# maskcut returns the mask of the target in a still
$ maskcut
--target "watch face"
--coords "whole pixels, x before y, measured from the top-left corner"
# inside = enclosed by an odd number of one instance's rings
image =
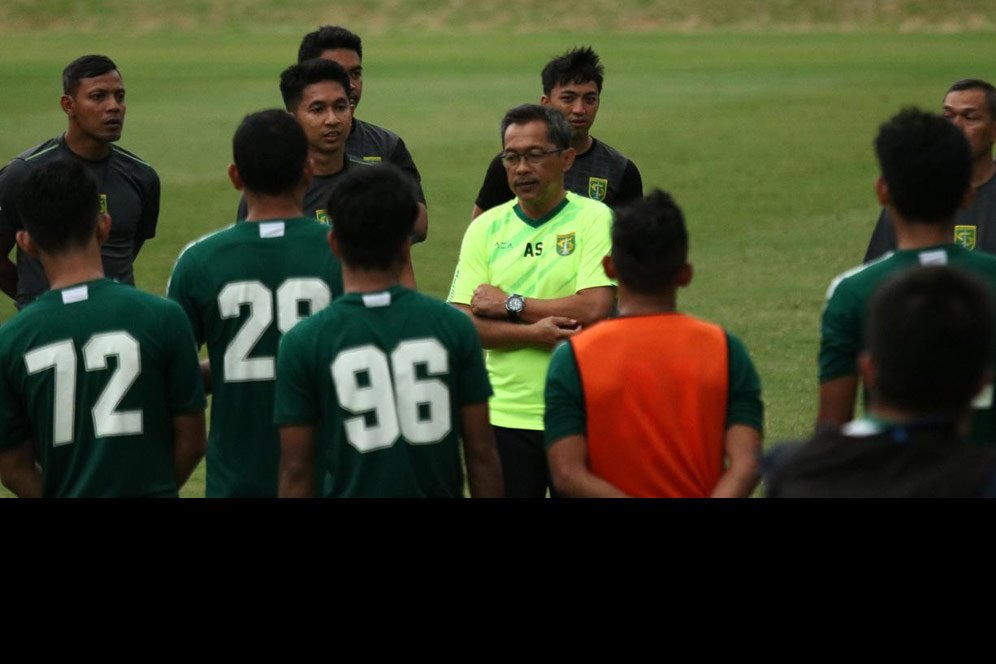
[[[506,303],[506,310],[511,313],[517,314],[522,312],[524,304],[524,298],[516,293],[507,298]]]

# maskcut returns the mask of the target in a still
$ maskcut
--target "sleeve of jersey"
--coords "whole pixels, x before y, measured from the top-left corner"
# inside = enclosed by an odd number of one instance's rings
[[[749,426],[763,432],[764,410],[761,394],[761,383],[760,378],[745,346],[739,338],[727,332],[727,337],[729,373],[726,428],[738,424]]]
[[[553,352],[547,374],[545,392],[544,437],[545,445],[548,449],[557,441],[570,435],[585,435],[587,431],[584,398],[581,380],[571,343],[563,343]]]
[[[470,225],[465,233],[462,243],[458,260],[450,290],[447,298],[448,302],[463,304],[470,304],[475,289],[482,283],[490,283],[489,269],[487,264],[486,227],[475,220]]]
[[[316,379],[316,374],[321,368],[316,366],[308,352],[308,336],[304,333],[307,327],[299,324],[283,335],[280,341],[277,357],[277,374],[275,388],[273,420],[275,425],[317,425],[319,410],[317,402],[320,392]]]
[[[624,170],[618,194],[613,207],[616,208],[643,197],[643,186],[641,174],[634,163],[628,160]]]
[[[860,339],[862,320],[858,305],[850,295],[844,281],[834,288],[827,301],[822,316],[819,355],[819,379],[821,383],[840,377],[857,375],[857,367],[856,358],[860,351]]]
[[[0,171],[0,232],[9,234],[13,234],[22,228],[15,206],[15,194],[28,169],[22,160],[16,159]]]
[[[459,404],[463,406],[486,402],[493,393],[484,361],[484,356],[478,333],[470,319],[462,313],[455,312],[454,321],[459,331],[459,339],[462,344],[459,360],[460,364],[459,383],[457,387]]]
[[[181,308],[171,301],[164,317],[165,322],[164,331],[171,344],[171,360],[168,370],[168,392],[169,408],[172,413],[188,413],[205,410],[206,401],[196,344],[189,321]]]
[[[612,214],[610,209],[603,205],[597,205],[598,210],[588,213],[595,215],[585,229],[584,236],[579,238],[581,255],[580,260],[575,291],[596,287],[616,285],[605,273],[602,262],[604,257],[611,252],[611,232]]]
[[[487,210],[510,200],[516,196],[509,187],[506,172],[499,155],[493,158],[488,168],[483,182],[475,203],[480,210]]]
[[[185,314],[193,331],[194,338],[198,348],[204,343],[205,335],[200,315],[192,298],[189,274],[192,268],[192,261],[185,250],[178,259],[168,281],[167,288],[167,297],[178,303]]]
[[[388,160],[388,161],[406,172],[413,178],[415,184],[419,202],[425,204],[426,202],[421,183],[421,176],[416,166],[412,157],[403,140],[399,137],[397,143]]]
[[[896,249],[896,241],[892,227],[888,217],[887,211],[883,208],[878,219],[869,242],[863,261],[866,263],[879,257],[887,252]]]
[[[144,197],[142,209],[142,215],[136,233],[136,238],[143,240],[150,239],[155,237],[160,209],[160,180],[157,174],[153,171],[150,176],[147,188],[144,193]]]
[[[0,449],[11,449],[19,447],[30,435],[30,422],[23,401],[14,388],[14,382],[8,374],[6,366],[0,373]]]

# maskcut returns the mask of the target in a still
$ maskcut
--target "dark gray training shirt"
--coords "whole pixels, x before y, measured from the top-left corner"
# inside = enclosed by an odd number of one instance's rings
[[[58,159],[74,159],[79,161],[96,181],[99,193],[106,198],[106,208],[112,219],[111,235],[102,248],[103,267],[106,276],[127,284],[134,284],[133,262],[135,244],[154,237],[159,214],[160,180],[154,169],[132,153],[113,145],[109,157],[96,161],[86,160],[72,152],[61,135],[23,152],[0,171],[0,233],[14,234],[23,227],[15,206],[15,194],[23,181],[32,170]],[[48,282],[40,262],[17,248],[18,282],[16,304],[20,309],[48,289]]]

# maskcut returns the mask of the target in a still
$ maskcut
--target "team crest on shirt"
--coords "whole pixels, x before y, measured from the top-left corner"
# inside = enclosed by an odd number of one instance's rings
[[[954,228],[954,242],[959,245],[969,250],[973,250],[976,248],[977,234],[977,226],[971,225],[956,225]]]
[[[557,236],[556,245],[557,253],[562,256],[566,256],[571,255],[574,251],[576,246],[575,239],[575,233],[573,232],[566,234],[558,234]]]
[[[99,210],[101,214],[107,214],[108,212],[107,199],[107,195],[102,192],[99,196]]]
[[[608,184],[608,180],[604,178],[593,177],[589,177],[588,190],[588,198],[600,201],[604,201],[607,192]]]
[[[328,225],[330,225],[330,218],[326,209],[316,209],[315,214],[316,220],[321,223]]]
[[[375,163],[382,163],[382,157],[374,155],[375,156],[366,156],[362,157],[364,162]]]

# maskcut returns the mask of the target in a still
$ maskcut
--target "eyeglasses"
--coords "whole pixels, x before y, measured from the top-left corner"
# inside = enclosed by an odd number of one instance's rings
[[[538,164],[548,155],[562,152],[566,148],[556,148],[549,150],[543,150],[535,149],[522,154],[511,151],[504,152],[501,156],[501,162],[507,168],[513,167],[519,164],[522,159],[525,159],[527,163],[534,165]]]

